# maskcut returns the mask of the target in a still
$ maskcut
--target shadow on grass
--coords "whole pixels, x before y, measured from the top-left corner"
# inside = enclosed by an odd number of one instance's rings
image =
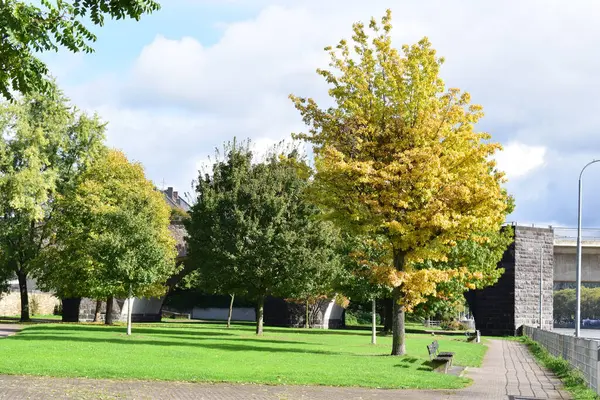
[[[414,365],[418,362],[423,360],[422,359],[414,357],[409,356],[405,356],[405,357],[401,359],[399,364],[394,365],[394,367],[407,369]],[[425,361],[420,363],[421,366],[416,368],[416,370],[421,371],[431,371],[432,369],[429,365],[429,361]]]
[[[408,364],[406,363],[413,364],[419,360],[418,358],[409,356],[406,356],[399,362],[403,363]]]
[[[320,350],[316,350],[288,347],[256,346],[248,345],[243,343],[251,339],[215,339],[221,341],[226,340],[240,343],[202,343],[167,341],[155,341],[134,339],[104,338],[76,337],[70,336],[69,337],[48,335],[30,335],[22,334],[7,338],[6,340],[17,341],[38,341],[67,342],[100,343],[104,344],[108,343],[130,345],[151,345],[161,347],[187,347],[202,348],[231,351],[255,351],[273,353],[305,353],[327,355],[340,355],[345,353]],[[282,343],[282,341],[275,341],[259,339],[253,339],[252,342],[271,343]],[[286,342],[290,344],[300,344],[297,342]]]
[[[83,325],[72,325],[63,324],[59,325],[39,325],[28,327],[22,334],[53,333],[57,334],[61,332],[75,333],[80,332],[108,332],[123,333],[127,330],[125,326]],[[190,336],[194,337],[205,336],[238,336],[232,333],[216,331],[206,331],[206,332],[194,330],[177,330],[177,328],[152,328],[136,327],[134,324],[133,331],[138,334],[178,336]]]

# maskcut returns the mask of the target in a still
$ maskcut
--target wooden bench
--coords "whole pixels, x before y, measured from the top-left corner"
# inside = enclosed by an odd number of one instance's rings
[[[427,345],[427,349],[429,354],[430,361],[441,364],[441,367],[443,367],[443,372],[447,373],[448,368],[452,365],[452,362],[454,354],[453,352],[439,352],[439,345],[436,339],[429,345]],[[435,369],[438,370],[438,368]]]

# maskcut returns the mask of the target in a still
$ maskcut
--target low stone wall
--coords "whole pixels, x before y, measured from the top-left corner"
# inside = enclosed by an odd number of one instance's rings
[[[191,319],[214,320],[227,320],[229,309],[227,308],[208,308],[194,307],[191,314]],[[244,307],[234,307],[232,310],[232,321],[256,321],[256,317],[254,308]]]
[[[32,312],[32,303],[33,301],[37,302],[37,314],[42,314],[44,315],[53,314],[56,305],[60,303],[59,299],[48,293],[29,293],[30,312]],[[0,315],[9,316],[20,315],[21,311],[20,297],[20,293],[15,291],[5,294],[0,297]]]
[[[599,387],[600,377],[600,361],[599,357],[600,343],[599,341],[581,338],[577,338],[531,327],[525,325],[523,328],[523,334],[535,341],[545,348],[551,354],[556,357],[560,357],[568,361],[574,367],[580,370],[589,386],[598,393],[600,393]]]

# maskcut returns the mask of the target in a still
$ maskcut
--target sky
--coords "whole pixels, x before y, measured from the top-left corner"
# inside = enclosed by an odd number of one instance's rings
[[[314,70],[328,66],[328,58],[323,48],[351,35],[352,23],[382,17],[388,7],[392,10],[394,45],[413,44],[426,35],[445,62],[440,74],[448,86],[471,92],[472,102],[483,105],[485,114],[477,129],[488,132],[505,148],[496,158],[500,169],[507,173],[506,189],[515,197],[516,208],[506,221],[531,224],[574,227],[577,223],[577,194],[580,169],[588,162],[600,156],[600,52],[600,3],[593,0],[507,0],[502,2],[425,0],[416,1],[342,0],[162,0],[162,9],[137,21],[112,21],[94,30],[98,37],[93,54],[48,53],[43,56],[62,89],[80,109],[97,114],[107,123],[107,143],[124,151],[130,159],[143,163],[148,177],[160,188],[172,186],[181,193],[191,192],[191,184],[214,151],[232,138],[250,138],[257,153],[306,128],[287,96],[291,93],[326,103],[328,86]],[[583,183],[583,227],[600,227],[600,163],[586,170]]]

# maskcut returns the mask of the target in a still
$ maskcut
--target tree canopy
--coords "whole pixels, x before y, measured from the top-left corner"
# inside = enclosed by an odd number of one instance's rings
[[[143,296],[159,296],[164,294],[166,279],[175,272],[175,242],[169,231],[170,209],[162,195],[144,175],[143,167],[138,163],[130,163],[122,152],[115,150],[109,150],[86,170],[75,189],[58,198],[57,207],[60,212],[52,225],[56,235],[48,249],[40,275],[40,283],[66,297],[90,297],[95,298]]]
[[[457,270],[415,269],[411,265],[426,260],[445,261],[452,246],[462,239],[487,240],[473,236],[473,232],[498,231],[503,222],[509,205],[509,198],[501,186],[505,175],[497,170],[492,156],[502,147],[490,141],[491,135],[476,130],[475,125],[483,115],[481,106],[470,104],[470,95],[457,89],[447,89],[439,74],[443,59],[439,58],[427,38],[399,51],[391,45],[391,13],[389,9],[380,24],[373,18],[368,26],[375,36],[370,38],[363,23],[353,24],[352,45],[343,39],[335,48],[327,48],[331,57],[331,70],[317,70],[331,86],[329,93],[335,105],[322,110],[313,99],[290,96],[309,128],[309,133],[296,135],[313,143],[316,171],[314,187],[314,199],[339,226],[367,235],[382,235],[387,238],[393,263],[377,269],[379,274],[394,287],[394,314],[392,355],[404,355],[404,313],[423,299],[422,293],[435,292],[436,285],[461,272]]]
[[[514,241],[514,233],[512,228],[508,226],[499,231],[494,231],[473,235],[478,239],[482,237],[486,238],[486,242],[470,239],[459,240],[456,245],[451,248],[446,261],[427,261],[414,265],[414,269],[428,269],[453,270],[461,272],[450,276],[448,280],[436,284],[435,292],[424,294],[424,300],[414,307],[413,312],[424,317],[432,317],[436,315],[455,314],[457,308],[464,304],[464,293],[470,290],[482,289],[495,284],[504,272],[502,268],[497,267],[508,247]]]
[[[305,191],[309,183],[310,170],[296,152],[273,153],[265,162],[253,164],[253,156],[247,144],[235,142],[227,146],[224,160],[215,162],[211,172],[199,177],[197,188],[197,203],[192,208],[187,224],[190,261],[199,267],[201,277],[213,290],[243,295],[257,303],[257,334],[262,334],[263,310],[264,298],[268,295],[291,298],[303,298],[323,290],[320,282],[329,279],[325,269],[333,270],[337,261],[334,243],[337,237],[333,226],[316,218],[320,211],[305,199]]]
[[[90,117],[69,106],[68,101],[54,87],[50,95],[35,94],[24,97],[13,103],[0,103],[0,270],[13,272],[19,280],[21,295],[21,320],[29,320],[26,279],[33,269],[37,259],[47,246],[53,233],[49,227],[49,221],[56,217],[56,198],[74,189],[78,177],[103,150],[104,124],[96,117]]]
[[[57,51],[61,46],[72,52],[93,52],[91,44],[96,41],[96,36],[84,25],[84,21],[89,21],[94,25],[103,26],[106,17],[118,19],[131,18],[138,20],[145,13],[150,13],[159,9],[159,4],[153,0],[41,0],[37,2],[14,0],[2,0],[0,4],[0,93],[9,100],[14,97],[10,90],[26,94],[37,92],[47,93],[49,87],[47,67],[35,54],[46,51]]]

